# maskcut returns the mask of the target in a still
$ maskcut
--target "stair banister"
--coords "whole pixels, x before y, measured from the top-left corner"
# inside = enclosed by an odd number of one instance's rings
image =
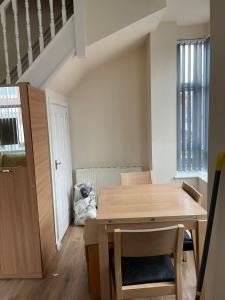
[[[76,55],[79,57],[86,57],[86,53],[85,26],[85,7],[84,0],[73,0],[74,6],[74,16],[75,36],[75,41]]]
[[[50,24],[51,36],[52,40],[55,36],[55,31],[54,16],[53,1],[54,0],[49,0],[50,14]]]
[[[65,0],[62,0],[62,19],[63,27],[65,25],[67,20],[66,11],[66,5]]]
[[[42,4],[41,0],[32,0],[36,6],[36,10],[35,12],[38,19],[38,24],[31,23],[30,11],[30,7],[29,5],[31,0],[4,0],[0,5],[0,29],[2,32],[2,41],[0,41],[3,47],[2,57],[5,65],[2,69],[0,84],[10,84],[22,80],[23,76],[28,69],[42,53],[46,47],[55,39],[56,33],[58,33],[63,26],[67,25],[67,21],[71,18],[74,12],[74,7],[73,5],[77,0],[61,0],[61,6],[59,10],[54,10],[54,0],[48,0],[50,11],[50,15],[45,15],[48,26],[43,27],[43,19]],[[79,18],[83,19],[82,5],[84,5],[84,0],[78,0],[78,7],[76,12],[78,15],[75,19],[80,22]],[[26,23],[24,25],[19,22],[20,5],[24,6],[25,10],[25,19]],[[10,46],[9,39],[13,40],[14,47]],[[12,14],[13,20],[13,24],[9,24],[10,19]],[[79,12],[82,12],[82,16],[79,16]],[[75,54],[77,50],[74,44]],[[81,27],[77,30],[82,32]],[[78,45],[82,45],[82,43],[75,43]],[[33,41],[32,37],[36,39]],[[43,53],[42,58],[45,57]],[[25,26],[22,29],[21,26]],[[79,41],[79,35],[77,35]]]
[[[44,49],[44,41],[43,32],[42,17],[42,13],[41,0],[37,0],[37,4],[38,16],[39,32],[39,40],[40,52],[41,54]]]
[[[0,4],[0,10],[3,10],[4,9],[5,11],[11,2],[11,0],[6,0],[1,3],[3,4]]]
[[[31,37],[30,19],[29,8],[29,4],[28,0],[25,0],[26,17],[26,24],[27,32],[28,48],[28,55],[29,67],[32,64],[33,60],[32,46]]]
[[[15,39],[16,43],[17,61],[17,68],[18,78],[20,78],[22,74],[21,58],[20,53],[20,40],[19,36],[18,21],[18,15],[17,0],[12,0],[12,5],[14,17],[15,29]]]
[[[1,21],[3,33],[3,38],[4,54],[6,70],[6,82],[7,84],[11,83],[10,73],[9,64],[8,47],[7,37],[6,26],[5,8],[7,6],[1,6],[0,9]],[[7,2],[9,2],[8,0]]]

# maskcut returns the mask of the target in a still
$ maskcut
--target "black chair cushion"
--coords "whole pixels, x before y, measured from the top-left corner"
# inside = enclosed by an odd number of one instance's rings
[[[192,251],[194,250],[194,246],[192,238],[191,238],[187,232],[188,231],[185,231],[184,236],[183,251]]]
[[[122,257],[121,261],[122,273],[122,286],[150,283],[163,282],[167,281],[172,282],[170,281],[175,281],[175,274],[173,265],[170,256],[166,255],[161,256],[143,257]],[[110,265],[112,269],[113,274],[115,274],[114,267],[114,254],[113,249],[110,253]]]

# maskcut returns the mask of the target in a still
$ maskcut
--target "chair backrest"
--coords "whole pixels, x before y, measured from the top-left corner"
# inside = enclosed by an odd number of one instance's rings
[[[196,189],[187,183],[185,182],[183,182],[182,187],[182,189],[188,193],[193,199],[201,205],[203,201],[203,195],[196,190]]]
[[[115,256],[119,253],[120,256],[127,257],[136,257],[151,256],[166,255],[175,254],[179,252],[182,253],[184,229],[184,225],[180,225],[176,226],[172,226],[170,227],[146,230],[125,230],[115,229],[114,234],[115,252]]]
[[[114,255],[115,275],[116,297],[117,300],[134,298],[143,296],[143,290],[146,290],[144,296],[151,296],[173,294],[176,287],[178,296],[178,290],[181,295],[182,294],[181,287],[182,274],[181,270],[182,260],[184,232],[184,225],[179,225],[177,226],[147,230],[126,230],[114,229]],[[176,276],[175,283],[171,286],[172,290],[168,290],[168,286],[160,284],[150,287],[147,283],[146,287],[143,283],[140,288],[138,284],[134,289],[131,285],[130,291],[128,286],[122,287],[122,274],[121,257],[132,257],[155,256],[170,254],[174,253],[174,264],[176,272]],[[150,289],[154,289],[154,293],[150,293]],[[142,290],[139,294],[137,290],[141,288]],[[162,294],[162,288],[167,289],[165,294],[165,289]],[[177,299],[181,299],[181,297],[177,297]]]
[[[146,184],[150,184],[152,183],[151,172],[149,171],[145,171],[141,172],[137,172],[121,173],[121,185],[133,185]]]

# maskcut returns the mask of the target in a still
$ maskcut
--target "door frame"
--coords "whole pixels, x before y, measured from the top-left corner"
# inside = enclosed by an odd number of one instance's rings
[[[48,121],[48,125],[49,131],[48,129],[49,137],[50,158],[51,164],[51,171],[53,199],[54,217],[55,232],[56,242],[56,246],[58,251],[61,249],[62,245],[61,241],[59,239],[59,235],[57,226],[58,224],[57,212],[56,195],[56,191],[55,172],[55,168],[53,150],[53,139],[51,121],[51,106],[52,104],[64,107],[67,111],[68,117],[69,115],[68,108],[68,104],[65,102],[58,99],[55,99],[53,95],[48,94],[48,89],[46,92],[47,117]],[[71,192],[72,190],[73,184],[72,173],[72,166],[71,149],[70,138],[70,134],[69,117],[68,120],[68,133],[67,131],[68,136],[67,136],[69,144],[68,146],[69,156],[70,160],[69,160],[68,164],[71,168],[67,171],[71,173],[71,182],[68,182],[68,185],[71,185]],[[70,205],[71,207],[72,199],[72,191],[71,194]]]

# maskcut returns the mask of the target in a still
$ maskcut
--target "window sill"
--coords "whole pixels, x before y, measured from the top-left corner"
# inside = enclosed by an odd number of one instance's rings
[[[199,178],[206,183],[208,183],[208,174],[207,172],[199,171],[194,172],[188,171],[185,172],[177,172],[174,178],[177,179],[194,178]]]

